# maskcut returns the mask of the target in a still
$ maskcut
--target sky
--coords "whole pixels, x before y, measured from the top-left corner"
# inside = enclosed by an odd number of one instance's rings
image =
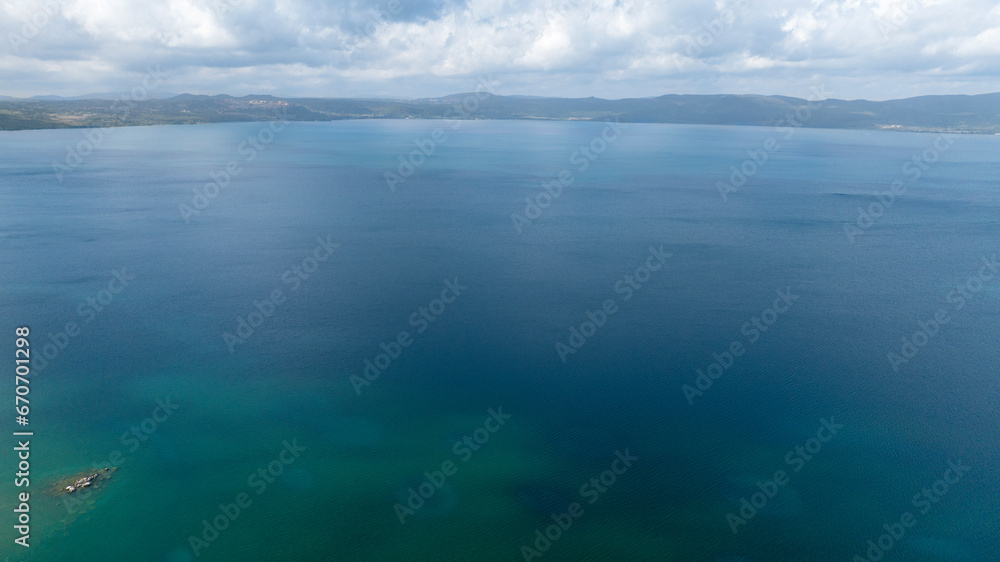
[[[18,97],[47,94],[70,96],[96,92],[126,92],[140,84],[150,68],[163,77],[157,87],[161,92],[234,95],[263,94],[291,97],[374,97],[423,98],[472,91],[485,80],[497,94],[619,99],[670,94],[777,94],[808,98],[817,87],[833,98],[882,100],[930,94],[974,94],[1000,91],[1000,2],[989,0],[340,0],[0,0],[0,94]]]

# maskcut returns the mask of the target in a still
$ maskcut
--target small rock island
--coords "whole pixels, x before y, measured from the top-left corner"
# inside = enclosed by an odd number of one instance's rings
[[[85,472],[59,480],[54,486],[57,491],[61,493],[72,493],[82,489],[97,485],[101,482],[110,478],[112,474],[116,471],[116,467],[107,467],[92,472],[90,471]]]

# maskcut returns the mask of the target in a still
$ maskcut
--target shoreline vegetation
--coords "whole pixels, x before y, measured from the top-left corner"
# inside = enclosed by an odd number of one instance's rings
[[[268,121],[279,119],[291,121],[326,121],[355,119],[414,119],[616,121],[627,123],[653,123],[760,126],[798,126],[814,128],[951,133],[1000,134],[1000,94],[927,96],[885,101],[823,99],[814,101],[783,96],[739,95],[667,95],[653,98],[610,100],[595,98],[543,98],[471,93],[430,99],[410,100],[331,98],[281,98],[264,95],[237,97],[184,94],[162,99],[21,99],[0,96],[0,131]],[[477,101],[474,112],[464,108],[472,98]]]

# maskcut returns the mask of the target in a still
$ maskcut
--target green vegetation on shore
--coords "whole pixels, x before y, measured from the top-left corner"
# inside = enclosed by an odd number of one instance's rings
[[[501,96],[479,93],[420,100],[321,98],[278,98],[270,96],[185,95],[141,101],[113,101],[104,99],[50,100],[0,98],[0,130],[10,130],[210,123],[242,121],[263,121],[283,118],[293,121],[323,121],[343,119],[477,119],[613,120],[628,122],[777,126],[801,126],[825,128],[1000,134],[1000,94],[929,96],[887,101],[835,100],[812,101],[782,96],[736,95],[667,95],[654,98],[613,100]],[[462,109],[463,102],[475,110]]]

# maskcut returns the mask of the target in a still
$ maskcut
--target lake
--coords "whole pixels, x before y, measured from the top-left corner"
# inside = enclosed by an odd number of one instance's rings
[[[30,327],[31,548],[14,547],[15,439],[0,460],[3,553],[13,560],[675,560],[680,561],[861,560],[996,560],[1000,485],[1000,279],[996,259],[1000,237],[1000,137],[863,131],[575,122],[374,120],[313,123],[248,123],[0,133],[0,264],[4,354],[13,360],[17,326]],[[84,497],[51,489],[59,479],[106,466],[118,468]],[[12,360],[0,386],[6,404],[15,391]]]

